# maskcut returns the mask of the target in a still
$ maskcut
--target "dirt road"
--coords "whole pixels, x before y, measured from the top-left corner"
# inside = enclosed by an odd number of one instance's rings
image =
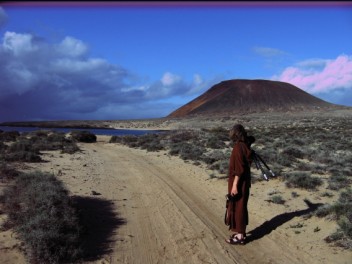
[[[283,207],[268,206],[263,210],[264,202],[259,194],[263,188],[260,183],[253,186],[249,204],[250,220],[248,231],[249,244],[232,246],[225,243],[224,239],[230,234],[223,222],[225,206],[226,180],[210,179],[206,169],[185,162],[177,157],[170,156],[163,152],[151,152],[108,143],[106,137],[99,136],[97,143],[79,145],[84,152],[70,155],[56,153],[47,155],[48,162],[40,165],[40,169],[53,172],[63,181],[80,204],[88,226],[86,248],[91,251],[91,258],[86,259],[84,263],[222,263],[348,263],[352,255],[344,251],[332,249],[320,242],[319,236],[313,240],[309,233],[306,240],[301,240],[287,230],[287,226],[310,211],[304,203],[298,205],[298,209],[287,213]]]
[[[124,223],[115,230],[111,245],[112,249],[111,253],[103,258],[108,263],[321,263],[325,259],[316,258],[300,245],[299,241],[295,241],[284,235],[280,231],[271,233],[265,236],[265,230],[258,230],[251,242],[244,246],[230,246],[223,241],[230,234],[223,223],[224,205],[224,195],[226,191],[226,180],[209,180],[209,176],[204,169],[188,164],[176,157],[171,157],[162,152],[154,153],[107,143],[103,140],[96,144],[84,144],[85,154],[82,158],[86,159],[83,174],[72,182],[66,180],[68,185],[77,186],[77,181],[81,181],[79,193],[85,192],[89,194],[93,191],[100,193],[102,198],[113,201],[117,212]],[[258,214],[252,214],[248,231],[254,230],[266,221]],[[72,192],[76,189],[71,187]]]

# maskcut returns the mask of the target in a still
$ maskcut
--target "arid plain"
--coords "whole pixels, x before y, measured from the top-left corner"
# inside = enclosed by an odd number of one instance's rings
[[[52,173],[65,184],[71,195],[77,198],[81,203],[87,229],[86,244],[91,255],[85,257],[84,263],[351,263],[352,251],[332,243],[328,243],[324,240],[339,228],[337,221],[334,217],[318,217],[314,213],[319,205],[332,204],[338,200],[341,192],[351,186],[351,165],[346,162],[341,164],[341,170],[347,171],[347,184],[336,190],[329,188],[330,178],[334,172],[326,166],[317,173],[305,168],[304,171],[321,179],[324,183],[313,190],[289,186],[282,175],[299,170],[298,164],[308,164],[313,162],[303,158],[290,161],[291,169],[281,165],[279,169],[269,158],[267,161],[274,171],[278,171],[277,176],[267,181],[261,180],[260,172],[252,165],[253,183],[249,202],[250,222],[248,228],[249,242],[244,246],[230,246],[223,240],[230,234],[223,222],[225,208],[226,174],[218,172],[203,162],[198,162],[182,159],[176,155],[170,155],[169,150],[151,151],[110,142],[110,136],[98,136],[96,143],[79,143],[80,152],[72,154],[63,154],[58,151],[46,151],[41,155],[45,162],[21,164],[22,169],[47,171]],[[309,139],[315,138],[314,131],[326,131],[333,134],[335,129],[340,132],[339,137],[351,138],[352,109],[342,109],[327,112],[273,113],[211,117],[168,118],[144,120],[108,121],[90,122],[90,125],[127,129],[189,130],[199,131],[221,127],[228,130],[234,123],[242,123],[258,140],[252,147],[265,158],[268,151],[280,153],[287,143],[294,138],[303,140],[302,135],[310,133]],[[12,229],[0,231],[0,254],[2,263],[27,263],[21,250],[22,244]],[[331,148],[335,155],[351,160],[352,153],[351,148],[340,146],[338,150]],[[326,144],[329,138],[315,139],[314,144]],[[301,150],[306,151],[305,144],[301,141]],[[278,197],[284,202],[277,202],[272,196]],[[0,216],[3,222],[7,215],[1,214]],[[338,140],[328,144],[338,144]],[[277,143],[277,138],[284,142]],[[308,204],[303,200],[310,200]]]

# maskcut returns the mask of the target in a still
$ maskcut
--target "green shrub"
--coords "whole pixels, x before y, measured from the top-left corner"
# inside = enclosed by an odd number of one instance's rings
[[[277,163],[278,164],[285,167],[292,167],[294,164],[294,160],[292,158],[288,157],[285,155],[278,154],[276,157],[276,160],[275,160]]]
[[[121,136],[117,136],[115,135],[111,137],[109,141],[109,143],[122,143],[122,137]]]
[[[271,197],[270,200],[272,203],[279,204],[284,204],[285,202],[286,201],[282,198],[283,197],[279,195],[275,195]]]
[[[323,181],[320,178],[311,176],[309,173],[305,172],[293,172],[291,173],[290,173],[285,176],[286,184],[287,187],[295,187],[310,190],[315,190],[318,186],[322,185]]]
[[[62,153],[72,154],[78,151],[80,151],[79,147],[77,146],[75,142],[70,142],[68,143],[63,143],[61,150],[61,154]]]
[[[13,152],[26,151],[31,151],[36,153],[39,154],[39,153],[38,149],[34,148],[32,143],[28,140],[20,140],[22,141],[17,141],[11,144],[8,149],[8,152],[15,153]]]
[[[5,151],[7,149],[7,145],[0,141],[0,152]]]
[[[209,153],[205,154],[201,157],[201,161],[202,160],[207,164],[211,164],[217,161],[219,161],[225,159],[229,159],[229,156],[228,156],[223,152],[220,150],[214,150]]]
[[[321,206],[316,210],[314,214],[318,217],[324,217],[332,213],[333,213],[333,207],[331,205],[327,204],[322,206]]]
[[[191,140],[195,140],[199,141],[199,137],[197,132],[189,130],[184,130],[186,131],[178,131],[174,132],[169,135],[169,138],[172,143],[179,143],[186,142]]]
[[[60,263],[75,260],[79,257],[81,252],[79,242],[80,234],[77,215],[67,191],[61,182],[56,179],[52,174],[44,173],[36,171],[32,173],[20,174],[13,185],[4,190],[4,194],[2,198],[4,205],[4,210],[8,214],[10,223],[18,233],[21,240],[25,242],[26,248],[31,262],[40,263]]]
[[[11,162],[17,161],[30,162],[38,162],[42,161],[41,157],[39,156],[37,152],[29,151],[24,151],[18,150],[20,151],[6,153],[5,157],[4,155],[4,160]]]
[[[3,162],[0,162],[0,179],[1,181],[6,180],[11,180],[15,178],[19,175],[19,172],[15,169],[7,164]]]
[[[127,135],[122,137],[122,143],[128,145],[130,147],[138,147],[138,137],[134,135]]]
[[[341,192],[339,199],[332,205],[325,205],[319,208],[314,214],[319,217],[324,217],[332,214],[337,221],[339,228],[337,231],[326,238],[325,239],[328,243],[335,242],[339,245],[346,248],[351,249],[352,247],[352,189],[350,187],[345,191]]]
[[[188,143],[185,143],[181,145],[180,151],[179,153],[181,158],[185,160],[191,160],[196,161],[201,159],[201,157],[205,151],[205,149],[196,145]]]
[[[226,144],[220,139],[216,136],[211,136],[211,137],[207,139],[206,143],[206,147],[214,149],[220,149],[226,147]]]
[[[328,187],[326,188],[333,190],[339,190],[346,187],[347,185],[348,187],[351,182],[351,178],[350,180],[348,176],[340,175],[342,174],[339,174],[335,175],[331,175],[328,180]]]
[[[97,138],[96,135],[88,131],[74,130],[75,131],[71,131],[71,137],[75,140],[79,142],[89,143],[93,143],[96,142]]]
[[[229,165],[229,160],[227,159],[223,159],[218,161],[217,162],[219,166],[220,167],[216,170],[220,171],[218,172],[222,174],[226,174],[228,173]]]
[[[20,136],[20,133],[17,131],[7,131],[0,133],[0,141],[15,141],[18,139],[16,138]]]
[[[303,158],[304,157],[304,153],[298,148],[294,147],[289,147],[285,148],[282,152],[282,154],[284,154],[289,157],[299,158]]]
[[[169,152],[170,155],[178,155],[180,152],[182,144],[180,143],[174,143],[176,144],[171,144]]]
[[[161,144],[160,139],[158,134],[147,134],[138,137],[138,146],[142,148],[142,149],[146,149],[148,151],[158,151],[164,149],[164,146]]]

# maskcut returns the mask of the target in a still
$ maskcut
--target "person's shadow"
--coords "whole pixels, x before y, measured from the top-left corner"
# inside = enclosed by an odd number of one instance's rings
[[[317,208],[323,205],[322,203],[318,203],[314,204],[309,201],[306,199],[303,201],[307,204],[308,208],[306,209],[296,211],[292,212],[286,213],[281,214],[274,217],[270,220],[264,222],[264,223],[247,233],[247,237],[246,239],[247,243],[257,240],[269,234],[278,227],[294,218],[294,217],[306,215],[317,210]]]

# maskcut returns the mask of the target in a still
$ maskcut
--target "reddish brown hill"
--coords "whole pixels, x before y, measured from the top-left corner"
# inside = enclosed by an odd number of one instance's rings
[[[182,117],[190,115],[196,115],[209,114],[207,115],[238,113],[246,113],[276,111],[314,110],[334,107],[334,105],[313,96],[295,86],[288,83],[275,81],[263,80],[239,80],[230,80],[221,82],[215,85],[203,94],[190,102],[171,113],[168,117]]]

